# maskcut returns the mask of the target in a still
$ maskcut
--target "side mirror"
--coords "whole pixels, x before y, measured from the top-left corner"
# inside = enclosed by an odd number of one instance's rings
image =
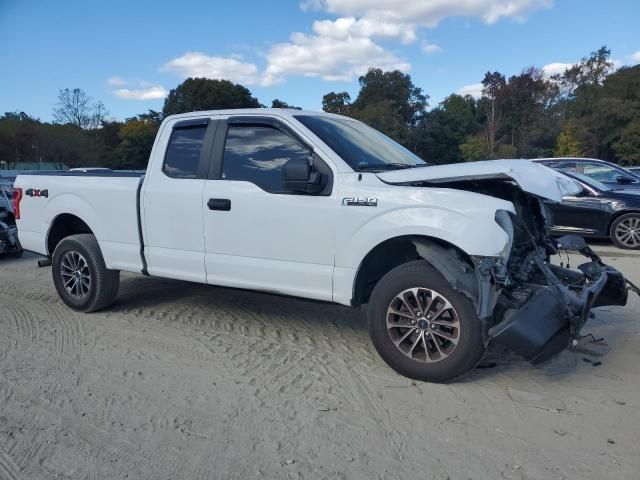
[[[620,184],[629,184],[634,183],[634,180],[631,178],[627,177],[623,175],[620,175],[616,177],[616,182]]]
[[[290,191],[301,193],[312,194],[321,192],[324,187],[324,179],[322,174],[314,170],[309,159],[299,158],[293,158],[288,160],[286,164],[284,164],[282,172],[284,186]]]

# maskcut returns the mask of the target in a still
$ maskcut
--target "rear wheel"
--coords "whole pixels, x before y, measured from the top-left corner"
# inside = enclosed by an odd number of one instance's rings
[[[92,312],[105,308],[114,302],[119,288],[119,271],[107,269],[97,241],[92,234],[80,234],[67,237],[58,244],[54,252],[52,260],[52,272],[54,284],[61,299],[72,309],[84,312]]]
[[[410,378],[432,382],[445,382],[462,376],[475,367],[484,353],[482,326],[476,315],[472,302],[460,292],[456,291],[432,265],[425,261],[413,261],[393,269],[380,280],[372,293],[368,309],[369,332],[375,347],[387,364],[400,373]]]
[[[620,216],[612,223],[610,235],[612,242],[618,247],[624,249],[640,249],[640,214],[636,213],[629,213]]]

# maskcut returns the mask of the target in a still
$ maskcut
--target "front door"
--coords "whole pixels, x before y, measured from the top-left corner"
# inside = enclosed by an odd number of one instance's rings
[[[597,236],[602,229],[602,224],[605,220],[607,215],[603,209],[601,201],[594,192],[584,189],[582,192],[574,196],[564,196],[561,203],[548,202],[548,205],[553,214],[554,227],[553,230],[559,233],[572,233]]]
[[[222,139],[218,169],[205,184],[203,197],[204,213],[205,260],[208,283],[213,284],[269,291],[324,300],[331,300],[334,257],[334,218],[337,202],[335,194],[331,189],[316,195],[297,194],[286,190],[282,178],[282,168],[290,159],[297,158],[323,162],[319,157],[313,157],[312,149],[288,129],[274,121],[247,120],[228,118],[222,134],[216,133],[216,139]]]

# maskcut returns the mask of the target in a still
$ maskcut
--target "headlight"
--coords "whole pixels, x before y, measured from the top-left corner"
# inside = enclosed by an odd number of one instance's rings
[[[514,229],[512,220],[509,212],[505,210],[497,210],[495,214],[495,220],[498,225],[504,230],[508,237],[508,241],[503,249],[500,253],[500,257],[507,258],[509,255],[512,247],[514,236]]]

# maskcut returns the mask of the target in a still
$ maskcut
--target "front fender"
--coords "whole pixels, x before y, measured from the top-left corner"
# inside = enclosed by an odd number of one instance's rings
[[[455,246],[470,256],[496,256],[503,250],[508,240],[508,235],[495,221],[495,212],[498,208],[480,209],[470,206],[469,213],[432,206],[426,207],[421,206],[399,208],[374,216],[354,231],[345,244],[338,246],[336,257],[336,267],[357,268],[368,253],[378,245],[385,241],[402,236],[418,236],[436,238]],[[501,207],[509,210],[513,208],[509,202],[498,201]]]

